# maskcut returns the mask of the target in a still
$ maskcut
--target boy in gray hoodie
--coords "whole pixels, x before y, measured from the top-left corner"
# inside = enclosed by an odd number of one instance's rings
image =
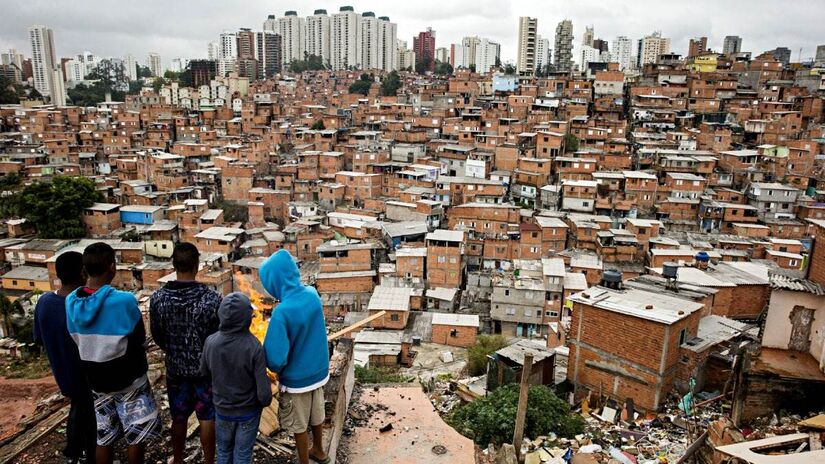
[[[263,408],[270,405],[272,398],[270,382],[266,374],[266,362],[262,345],[249,331],[252,318],[252,307],[247,295],[235,292],[222,299],[218,312],[220,322],[219,331],[206,339],[201,360],[201,373],[205,376],[210,376],[212,380],[213,399],[216,412],[216,427],[217,463],[246,464],[252,462],[253,449]]]

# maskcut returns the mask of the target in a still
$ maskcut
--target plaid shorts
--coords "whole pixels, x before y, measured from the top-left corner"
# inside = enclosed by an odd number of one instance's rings
[[[143,443],[159,437],[162,427],[161,419],[148,380],[145,376],[138,380],[135,385],[119,392],[109,393],[101,393],[93,392],[95,401],[94,405],[97,424],[97,445],[102,446],[110,446],[123,436],[129,445],[133,445]]]
[[[215,420],[215,412],[213,401],[211,378],[180,378],[167,375],[167,390],[172,421],[176,423],[186,423],[193,412],[200,421]]]

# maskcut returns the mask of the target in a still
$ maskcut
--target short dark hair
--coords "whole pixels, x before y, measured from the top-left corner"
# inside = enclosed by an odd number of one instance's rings
[[[200,254],[197,248],[194,244],[187,242],[180,242],[175,247],[172,256],[172,262],[175,270],[181,272],[197,272],[199,265],[199,260]]]
[[[62,284],[77,284],[81,285],[85,283],[85,279],[83,273],[83,254],[75,251],[69,251],[59,255],[56,260],[55,265],[56,273]]]
[[[115,251],[109,244],[102,242],[97,242],[86,247],[83,254],[83,263],[88,276],[93,277],[98,277],[105,274],[115,262]]]

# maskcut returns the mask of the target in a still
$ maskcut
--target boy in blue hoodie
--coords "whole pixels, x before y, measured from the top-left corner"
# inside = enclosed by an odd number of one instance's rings
[[[105,464],[113,462],[113,445],[120,437],[125,437],[128,447],[128,463],[133,464],[143,463],[146,443],[158,437],[162,426],[158,411],[147,376],[148,366],[145,344],[145,327],[135,298],[131,293],[116,290],[109,285],[116,275],[115,252],[107,243],[98,242],[87,247],[83,254],[83,263],[88,279],[86,285],[77,289],[66,297],[67,328],[78,349],[82,365],[93,393],[97,428],[97,464]]]
[[[264,342],[267,367],[279,376],[281,391],[279,398],[279,419],[281,427],[294,435],[300,464],[308,464],[310,458],[321,464],[329,463],[329,458],[323,448],[322,442],[324,417],[324,402],[323,387],[329,379],[329,357],[326,327],[321,302],[316,290],[301,283],[299,270],[292,256],[285,250],[279,250],[265,261],[259,271],[260,281],[269,294],[279,301],[277,308],[273,311]],[[313,442],[310,450],[307,430],[310,426],[312,430]]]

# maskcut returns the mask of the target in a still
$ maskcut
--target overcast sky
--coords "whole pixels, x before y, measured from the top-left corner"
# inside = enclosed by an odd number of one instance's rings
[[[378,16],[388,16],[398,24],[398,37],[412,45],[412,36],[429,26],[436,30],[436,47],[446,47],[468,35],[479,35],[502,43],[502,61],[515,60],[518,16],[537,16],[539,33],[553,42],[556,23],[565,18],[573,20],[576,48],[580,45],[585,25],[595,26],[595,37],[611,41],[619,34],[635,40],[655,30],[672,39],[672,51],[685,54],[691,36],[708,36],[710,48],[721,50],[724,35],[740,35],[743,39],[743,51],[760,52],[782,46],[790,48],[795,62],[802,47],[802,59],[813,57],[817,44],[825,44],[825,1],[821,0],[518,0],[457,0],[371,1],[349,0],[333,3],[321,0],[316,3],[275,0],[220,1],[216,0],[145,0],[133,1],[111,0],[0,0],[0,51],[13,47],[27,56],[31,54],[26,28],[36,23],[53,28],[58,56],[66,57],[88,50],[99,56],[121,56],[132,52],[142,63],[150,50],[160,53],[165,67],[174,57],[197,58],[206,56],[208,42],[216,39],[221,31],[248,27],[259,31],[268,14],[283,15],[285,10],[297,10],[299,15],[310,15],[315,8],[325,8],[331,15],[342,5],[353,5],[356,12],[373,11]]]

